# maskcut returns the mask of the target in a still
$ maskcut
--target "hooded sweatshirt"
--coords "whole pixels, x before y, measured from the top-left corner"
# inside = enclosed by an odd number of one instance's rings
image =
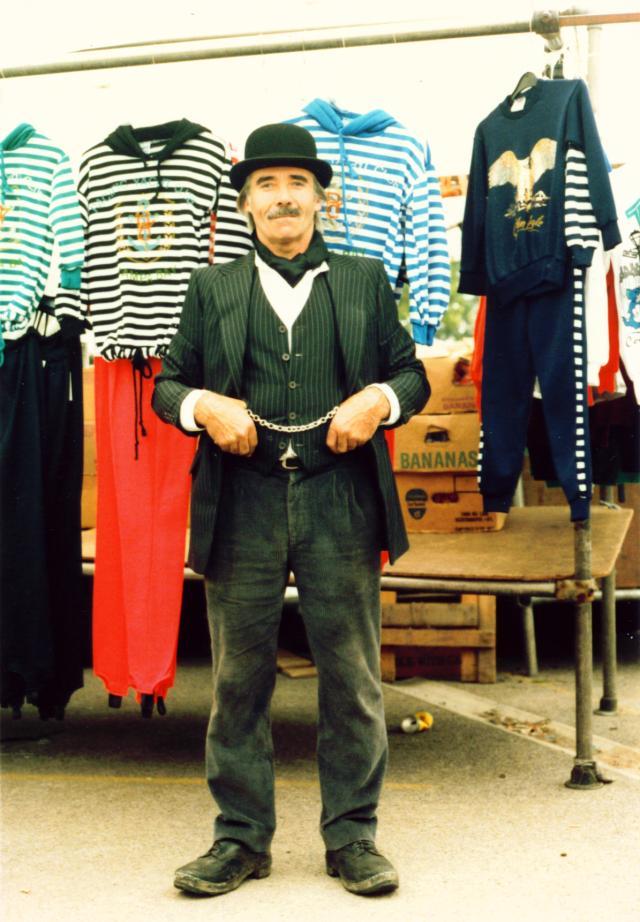
[[[52,141],[29,124],[24,123],[17,126],[0,144],[0,333],[10,337],[22,335],[28,327],[43,295],[51,267],[54,243],[58,245],[60,270],[60,288],[55,303],[56,318],[61,321],[66,317],[80,318],[81,312],[78,292],[80,285],[80,272],[84,256],[82,224],[77,194],[68,156]]]
[[[230,146],[199,124],[185,119],[137,129],[129,125],[120,126],[104,140],[87,151],[81,163],[79,190],[87,243],[87,257],[82,286],[83,301],[91,321],[99,354],[106,359],[163,356],[177,329],[190,272],[198,266],[234,259],[252,248],[250,234],[244,218],[236,211],[236,195],[227,178],[232,162]]]
[[[303,108],[304,114],[289,120],[309,130],[315,139],[319,157],[332,165],[333,177],[322,214],[322,233],[330,250],[378,258],[384,263],[389,281],[399,298],[405,278],[409,285],[410,319],[415,342],[431,343],[449,300],[450,270],[446,230],[439,183],[428,146],[420,143],[392,116],[380,109],[358,114],[341,109],[331,102],[316,99]]]

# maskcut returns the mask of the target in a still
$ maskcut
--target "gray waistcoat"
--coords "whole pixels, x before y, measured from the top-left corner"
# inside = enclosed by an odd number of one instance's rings
[[[242,386],[242,395],[251,409],[265,419],[275,423],[297,425],[311,422],[325,414],[346,397],[342,357],[338,345],[334,313],[326,281],[320,274],[314,281],[309,298],[293,326],[291,351],[289,347],[287,329],[269,303],[256,274],[252,288]],[[336,457],[325,445],[328,422],[319,427],[304,433],[282,434],[257,425],[258,445],[251,462],[265,472],[270,471],[286,449],[290,438],[294,450],[307,470],[315,471],[336,463]]]

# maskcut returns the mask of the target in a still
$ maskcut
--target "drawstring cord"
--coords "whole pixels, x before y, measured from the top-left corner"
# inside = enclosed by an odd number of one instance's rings
[[[155,202],[158,198],[163,189],[161,171],[161,161],[162,160],[158,159],[156,167],[157,179],[157,187],[150,201]]]
[[[341,180],[342,202],[346,237],[346,241],[349,248],[353,250],[353,243],[350,230],[349,215],[345,177],[346,169],[354,181],[357,177],[357,173],[350,161],[346,150],[343,132],[343,127],[338,131],[339,150],[341,167]]]
[[[160,194],[164,189],[162,182],[161,166],[162,162],[162,159],[157,159],[156,166],[156,174],[157,186],[150,200],[150,203],[157,201]],[[143,161],[145,169],[149,166],[150,157],[145,157]]]
[[[135,460],[138,460],[139,454],[139,447],[138,428],[142,437],[147,437],[147,431],[144,425],[143,416],[143,380],[151,378],[153,373],[150,363],[143,355],[139,348],[132,358],[133,387],[134,393],[134,452]]]

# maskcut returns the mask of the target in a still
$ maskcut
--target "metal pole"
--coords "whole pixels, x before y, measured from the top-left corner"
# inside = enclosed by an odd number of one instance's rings
[[[392,589],[414,589],[429,590],[437,592],[481,594],[486,595],[509,595],[514,596],[529,595],[556,596],[556,583],[552,582],[533,583],[490,580],[466,580],[453,577],[449,579],[405,577],[397,577],[390,574],[382,576],[381,583],[383,588]]]
[[[145,52],[122,54],[91,54],[71,56],[54,61],[0,68],[0,76],[5,78],[85,71],[89,70],[181,62],[207,59],[320,50],[497,35],[522,34],[544,30],[546,20],[553,16],[560,27],[603,22],[609,23],[640,22],[640,13],[600,14],[574,15],[570,13],[552,14],[543,12],[525,21],[453,25],[436,29],[428,27],[428,22],[389,22],[366,26],[347,26],[274,33],[255,33],[204,39],[198,43],[192,38],[175,42],[174,50],[167,50],[164,44],[152,46]]]
[[[600,96],[600,66],[602,25],[598,24],[591,24],[587,27],[588,37],[587,81],[589,88],[589,92],[591,104],[595,115],[597,116],[599,110]]]
[[[617,647],[616,624],[616,572],[614,568],[609,576],[604,579],[602,585],[602,604],[601,608],[602,640],[603,693],[596,714],[606,715],[617,712]],[[605,502],[613,503],[613,486],[602,486],[601,491],[601,499]]]
[[[602,608],[601,606],[603,693],[596,714],[608,714],[615,713],[617,709],[617,649],[616,626],[616,578],[615,567],[611,574],[604,579],[602,585]],[[593,111],[597,114],[600,100],[600,66],[602,25],[591,23],[588,27],[588,60],[587,77]],[[601,500],[605,502],[613,502],[613,487],[604,485],[601,489]]]
[[[591,602],[575,604],[575,687],[576,709],[576,755],[570,779],[565,783],[567,787],[581,790],[599,787],[601,780],[598,776],[596,765],[593,759],[592,740],[592,637]],[[575,565],[575,580],[591,580],[591,535],[590,520],[576,522],[574,527]]]
[[[532,676],[538,675],[538,666],[534,616],[531,597],[524,594],[518,597],[517,602],[521,612],[527,675]],[[519,507],[524,507],[524,494],[522,475],[518,481],[514,496],[513,505]]]
[[[0,68],[2,77],[16,77],[119,67],[125,67],[231,57],[309,51],[467,37],[530,32],[530,21],[513,23],[469,25],[436,29],[428,29],[425,24],[410,23],[414,28],[395,32],[393,22],[364,28],[336,27],[307,31],[299,30],[289,32],[250,34],[222,38],[206,39],[197,45],[191,40],[182,48],[178,42],[171,51],[159,45],[156,50],[152,47],[143,52],[75,56],[38,64]]]

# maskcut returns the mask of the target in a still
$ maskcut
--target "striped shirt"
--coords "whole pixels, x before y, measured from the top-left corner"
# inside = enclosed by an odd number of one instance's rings
[[[107,360],[131,357],[139,350],[146,357],[164,355],[177,329],[189,278],[194,268],[214,262],[227,262],[248,252],[252,247],[248,226],[236,208],[236,194],[227,178],[232,164],[231,147],[205,128],[164,158],[159,155],[167,143],[167,136],[140,143],[144,156],[117,153],[104,141],[87,150],[81,163],[79,190],[86,235],[87,255],[82,291],[99,354]]]
[[[29,326],[43,295],[52,263],[54,242],[57,246],[60,271],[60,290],[55,305],[56,317],[81,316],[79,299],[80,273],[84,257],[83,231],[78,198],[68,156],[57,144],[30,126],[23,123],[0,144],[0,331],[9,338],[21,335]]]
[[[320,99],[306,108],[324,114],[335,123],[335,130],[321,114],[321,122],[308,112],[289,121],[306,128],[314,137],[319,157],[331,163],[334,174],[321,217],[323,236],[330,250],[382,259],[390,283],[399,297],[404,279],[409,283],[409,315],[414,341],[421,343],[431,343],[449,301],[450,287],[450,268],[447,236],[439,182],[427,145],[422,144],[405,128],[383,112],[378,133],[368,127],[360,133],[350,133],[350,123],[368,118],[339,110]]]

